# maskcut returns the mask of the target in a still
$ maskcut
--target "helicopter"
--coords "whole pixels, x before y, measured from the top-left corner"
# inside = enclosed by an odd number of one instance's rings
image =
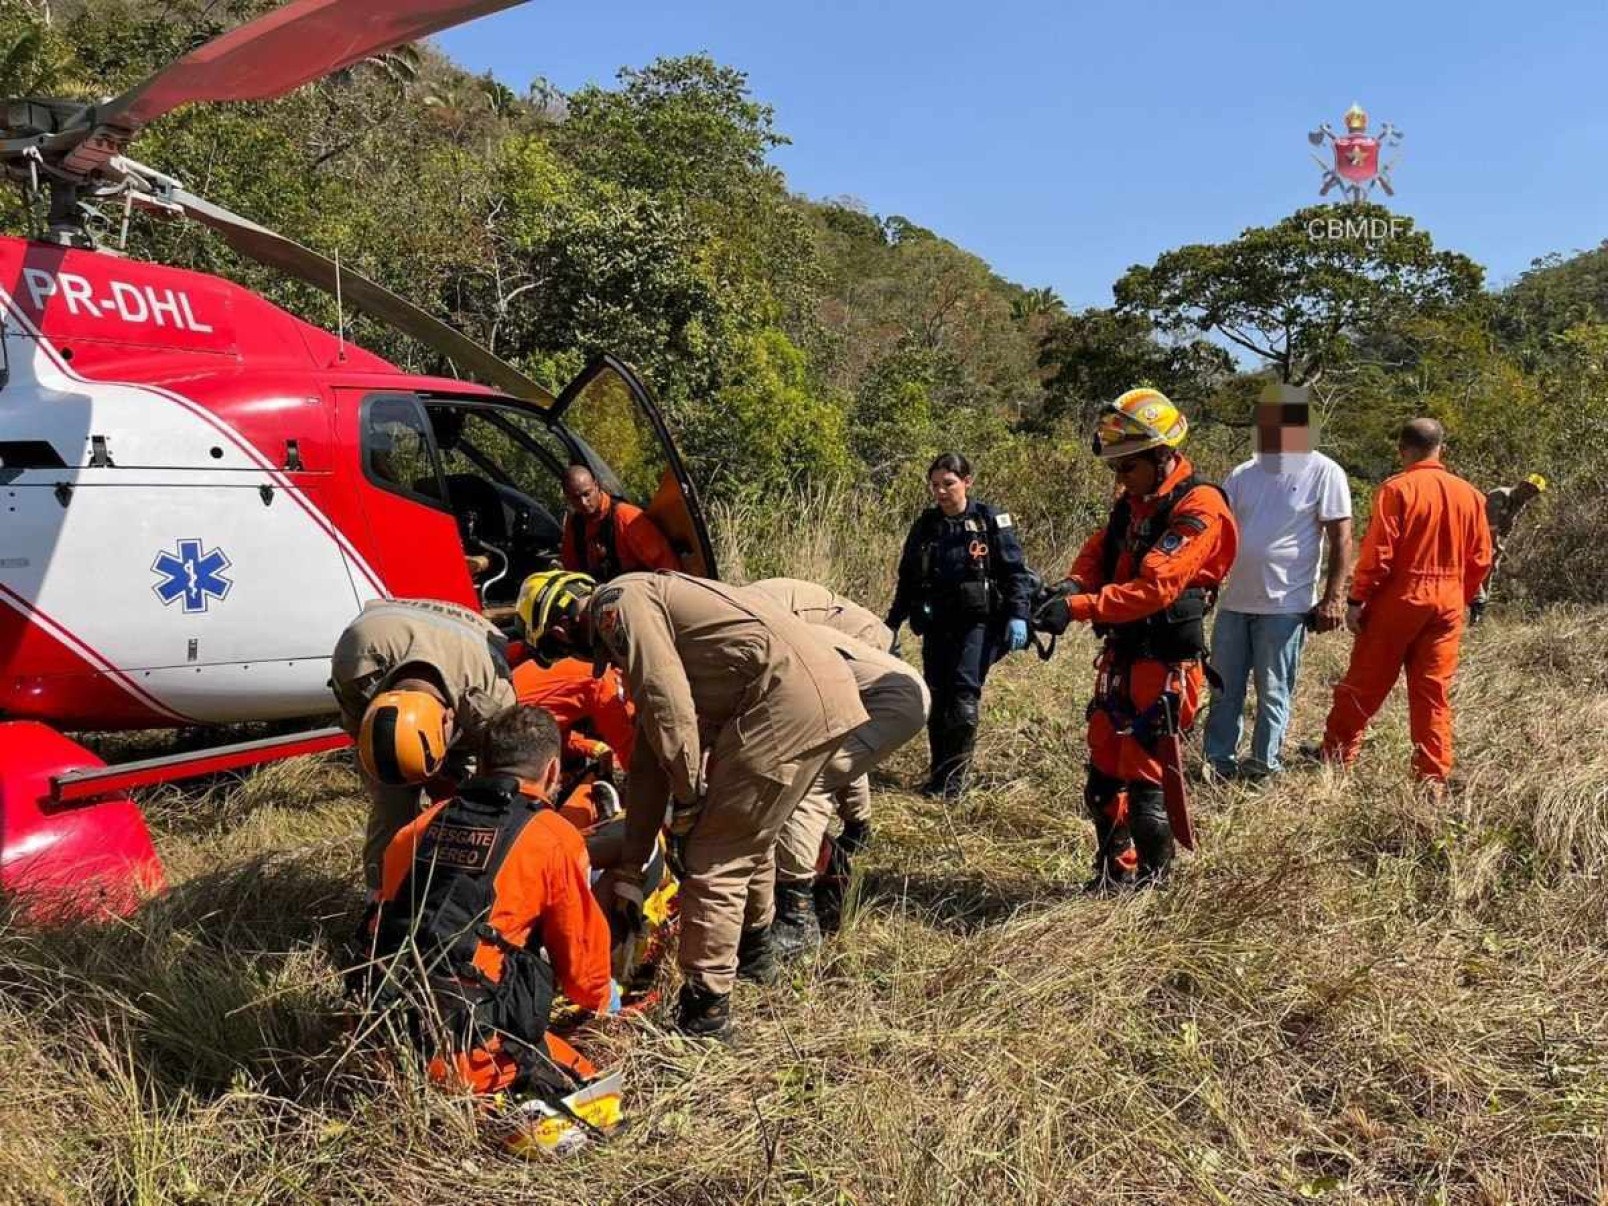
[[[0,238],[0,889],[75,915],[129,912],[163,875],[132,789],[347,745],[339,729],[318,727],[111,766],[69,734],[149,728],[207,729],[250,722],[315,722],[334,710],[327,682],[334,641],[368,599],[430,597],[507,615],[525,575],[556,563],[565,513],[559,480],[568,465],[587,465],[605,490],[643,505],[690,574],[717,576],[704,510],[651,391],[627,361],[601,353],[557,395],[417,305],[331,259],[186,190],[180,181],[125,155],[139,130],[185,103],[269,100],[374,55],[520,0],[293,0],[187,53],[121,96],[96,104],[43,98],[2,103],[0,171],[49,206],[41,238]],[[321,289],[444,356],[464,378],[413,375],[224,278],[141,261],[102,249],[89,232],[92,204],[110,201],[202,224],[242,256]]]

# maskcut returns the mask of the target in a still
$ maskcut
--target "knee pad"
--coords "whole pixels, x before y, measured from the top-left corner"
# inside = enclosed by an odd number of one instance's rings
[[[1109,811],[1123,787],[1123,781],[1112,776],[1108,775],[1089,764],[1087,768],[1087,775],[1084,792],[1085,806],[1090,815],[1099,820],[1109,819]]]
[[[944,722],[946,727],[960,727],[977,728],[980,717],[980,700],[976,697],[967,695],[950,698],[944,710]]]
[[[1161,785],[1146,783],[1130,783],[1128,787],[1128,810],[1129,824],[1136,842],[1142,847],[1170,842],[1172,836]]]

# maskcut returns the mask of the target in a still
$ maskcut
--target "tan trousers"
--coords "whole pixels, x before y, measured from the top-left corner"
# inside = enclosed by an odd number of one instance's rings
[[[871,800],[869,776],[862,775],[834,794],[837,814],[845,824],[856,823],[868,824],[871,819]]]
[[[820,848],[837,805],[833,794],[858,789],[864,793],[860,807],[869,812],[869,788],[864,776],[924,729],[931,700],[925,685],[914,669],[907,674],[885,674],[861,692],[861,702],[871,718],[849,733],[787,818],[778,837],[775,859],[778,879],[791,883],[813,881]]]
[[[767,777],[741,756],[712,759],[704,809],[684,843],[682,858],[686,874],[681,885],[679,965],[687,982],[708,992],[728,994],[734,985],[738,946],[743,928],[768,925],[774,914],[774,850],[779,830],[839,743],[837,738],[778,767],[775,778]]]
[[[386,849],[398,832],[415,818],[428,801],[425,793],[419,786],[391,786],[373,780],[359,769],[370,802],[363,847],[363,867],[366,886],[371,891],[377,890],[381,883],[381,870]]]

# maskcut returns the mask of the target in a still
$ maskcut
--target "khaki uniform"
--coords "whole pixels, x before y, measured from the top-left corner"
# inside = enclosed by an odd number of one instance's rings
[[[734,981],[739,937],[744,926],[767,924],[774,912],[774,846],[781,826],[844,737],[867,719],[850,669],[835,648],[817,639],[810,628],[764,599],[720,583],[671,572],[626,574],[599,588],[589,606],[600,653],[620,668],[638,710],[638,729],[626,793],[627,835],[623,860],[628,866],[645,863],[662,822],[667,795],[685,804],[703,796],[702,810],[684,841],[679,964],[687,981],[707,992],[728,994]]]
[[[812,625],[823,625],[875,649],[887,651],[893,646],[894,634],[876,614],[823,586],[807,581],[788,578],[771,578],[752,583],[743,590],[760,593],[800,619]]]
[[[1493,558],[1491,568],[1473,601],[1482,608],[1489,601],[1492,582],[1500,569],[1505,552],[1506,540],[1511,534],[1521,512],[1539,494],[1528,490],[1521,494],[1517,487],[1499,487],[1485,493],[1486,514],[1493,541]]]
[[[371,600],[338,639],[332,658],[330,685],[340,710],[342,727],[356,739],[369,701],[396,680],[396,671],[414,663],[431,667],[440,677],[454,719],[453,746],[466,747],[477,742],[486,720],[517,703],[503,651],[504,640],[495,626],[471,609],[433,600]],[[415,816],[425,801],[421,787],[384,785],[361,772],[371,803],[363,852],[365,877],[370,889],[378,888],[384,852],[394,835]]]
[[[838,650],[849,664],[869,719],[845,739],[782,828],[776,854],[778,880],[803,884],[813,881],[820,847],[835,809],[846,820],[869,820],[869,772],[923,729],[930,709],[930,694],[918,671],[886,651],[892,642],[892,634],[875,615],[815,584],[789,579],[769,579],[743,589],[770,597],[792,608],[799,619],[817,627],[817,634]]]

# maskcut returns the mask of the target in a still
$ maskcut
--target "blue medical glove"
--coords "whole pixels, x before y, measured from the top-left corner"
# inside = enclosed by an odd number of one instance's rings
[[[604,1011],[605,1015],[614,1015],[619,1012],[622,1004],[622,997],[619,983],[611,979],[610,996],[608,1003]]]
[[[1027,622],[1022,619],[1012,619],[1008,622],[1007,631],[1009,648],[1011,652],[1019,651],[1027,647],[1029,636]]]

